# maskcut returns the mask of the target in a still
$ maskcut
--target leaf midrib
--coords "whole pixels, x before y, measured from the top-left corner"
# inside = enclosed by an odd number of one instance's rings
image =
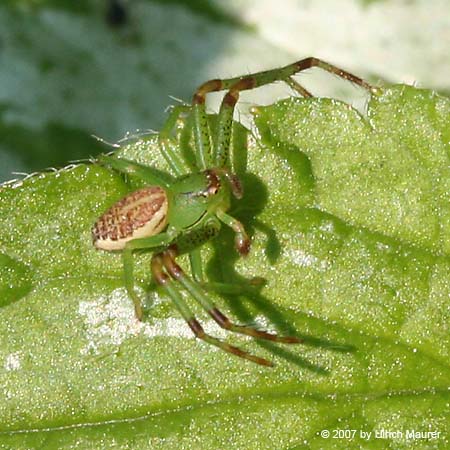
[[[289,391],[285,389],[277,389],[269,388],[265,391],[245,397],[241,394],[237,394],[230,398],[217,400],[206,400],[199,402],[185,402],[171,408],[157,410],[136,417],[115,419],[100,421],[89,421],[60,426],[40,428],[9,430],[0,431],[0,435],[8,436],[20,434],[62,431],[79,428],[92,428],[113,425],[129,424],[161,417],[181,414],[187,412],[191,415],[195,415],[195,410],[200,410],[204,413],[208,408],[216,412],[217,408],[226,410],[231,407],[240,407],[250,409],[253,404],[267,410],[273,409],[274,402],[284,403],[288,400],[296,399],[307,400],[319,403],[330,402],[335,404],[339,403],[354,404],[355,408],[360,404],[380,400],[431,395],[438,395],[450,398],[450,391],[446,388],[431,388],[423,388],[420,392],[416,390],[381,391],[377,393],[363,391],[351,393],[338,393],[320,394],[303,391]],[[262,402],[267,403],[267,409],[261,406]]]

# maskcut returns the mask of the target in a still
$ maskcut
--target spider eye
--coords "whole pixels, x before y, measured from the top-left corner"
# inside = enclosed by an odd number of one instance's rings
[[[219,190],[220,186],[218,185],[212,185],[214,186],[209,186],[207,190],[207,195],[209,196],[217,194]]]
[[[212,186],[210,185],[204,190],[198,193],[197,195],[203,197],[203,198],[207,198],[217,194],[219,190],[220,186],[215,186],[217,185]]]
[[[220,189],[221,183],[220,179],[216,172],[216,171],[210,169],[206,171],[206,175],[208,183],[207,187],[203,193],[204,196],[206,197],[214,195],[218,193]]]

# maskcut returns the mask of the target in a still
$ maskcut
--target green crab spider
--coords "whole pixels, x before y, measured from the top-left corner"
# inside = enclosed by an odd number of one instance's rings
[[[142,320],[143,314],[141,302],[134,288],[133,267],[133,251],[141,249],[155,250],[151,262],[152,277],[173,302],[196,337],[225,351],[263,366],[273,366],[272,361],[252,354],[206,333],[181,295],[184,288],[213,319],[221,328],[255,338],[284,343],[301,343],[302,339],[292,336],[282,336],[248,326],[234,324],[214,304],[202,287],[203,277],[200,247],[218,234],[223,223],[235,231],[235,246],[240,255],[246,256],[250,249],[250,241],[242,223],[227,213],[232,196],[240,200],[243,192],[239,179],[231,170],[229,153],[234,111],[240,92],[269,84],[276,81],[283,81],[305,97],[313,96],[291,77],[301,71],[316,66],[368,89],[373,88],[361,79],[319,59],[310,57],[284,67],[228,79],[215,79],[205,82],[194,93],[191,105],[182,105],[173,109],[159,136],[159,149],[176,177],[171,183],[155,169],[129,160],[101,155],[97,161],[121,173],[133,175],[143,180],[147,186],[129,194],[113,205],[97,220],[92,229],[93,243],[97,249],[109,251],[122,251],[125,287],[134,304],[137,319]],[[169,140],[181,113],[192,114],[196,171],[188,170],[189,164],[170,144]],[[211,133],[205,106],[205,98],[209,92],[227,90],[221,104],[214,137]],[[188,253],[193,277],[187,275],[176,262],[177,255]]]

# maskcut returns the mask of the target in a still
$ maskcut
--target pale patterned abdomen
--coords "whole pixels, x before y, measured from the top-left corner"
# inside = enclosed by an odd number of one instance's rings
[[[94,246],[99,249],[108,250],[120,250],[124,248],[126,243],[133,239],[153,236],[159,233],[166,227],[167,223],[168,201],[166,192],[159,185],[140,189],[129,194],[113,205],[97,220],[92,229],[92,235]]]

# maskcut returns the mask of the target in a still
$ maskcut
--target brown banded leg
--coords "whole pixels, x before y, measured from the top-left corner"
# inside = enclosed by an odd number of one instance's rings
[[[206,333],[201,325],[194,316],[190,309],[183,299],[177,286],[164,271],[163,264],[163,253],[153,255],[151,263],[152,274],[155,280],[172,300],[179,311],[196,337],[229,353],[234,355],[251,361],[257,364],[265,366],[273,366],[273,363],[265,358],[259,357],[227,343]]]
[[[201,85],[194,94],[193,99],[194,112],[205,111],[204,107],[206,95],[211,92],[228,90],[223,99],[218,116],[217,135],[213,152],[209,147],[208,160],[219,167],[223,167],[227,162],[230,143],[234,109],[241,91],[252,89],[278,81],[284,81],[301,94],[309,98],[312,94],[290,77],[300,72],[313,67],[318,67],[371,91],[372,86],[362,79],[333,65],[314,57],[309,57],[283,67],[255,73],[240,77],[225,79],[213,79]],[[206,122],[206,113],[204,118],[197,117],[198,121]],[[206,137],[203,141],[206,147]]]
[[[308,57],[280,68],[271,69],[233,78],[223,79],[216,79],[210,80],[200,85],[194,94],[193,99],[193,104],[204,104],[207,93],[225,90],[230,90],[227,94],[228,98],[225,102],[231,104],[236,103],[240,91],[251,89],[269,84],[276,81],[286,81],[296,74],[313,67],[318,67],[326,71],[358,85],[368,90],[372,89],[371,85],[362,79],[348,72],[318,58],[312,57]],[[296,88],[302,95],[313,96],[305,88],[298,88],[299,84],[296,82],[297,86]]]
[[[276,342],[293,344],[294,343],[301,343],[303,340],[292,336],[282,336],[252,327],[243,325],[237,325],[232,322],[218,309],[214,305],[199,285],[185,274],[179,265],[175,262],[176,252],[173,248],[171,248],[161,253],[162,257],[162,262],[165,268],[172,278],[180,282],[199,304],[203,307],[219,326],[227,330],[260,339]]]
[[[198,338],[208,343],[218,347],[225,351],[234,355],[251,361],[264,366],[272,367],[273,363],[265,358],[259,357],[243,350],[238,347],[229,344],[219,339],[206,334],[199,322],[194,318],[187,322],[189,326],[197,338]]]
[[[219,174],[223,174],[226,178],[229,184],[232,193],[235,198],[240,199],[243,197],[243,189],[242,184],[240,179],[236,174],[232,173],[229,169],[225,168],[215,168],[217,169],[213,169],[213,171]]]
[[[305,88],[292,78],[287,78],[286,82],[291,88],[292,89],[301,95],[306,98],[310,98],[314,97],[312,93],[311,93]]]

